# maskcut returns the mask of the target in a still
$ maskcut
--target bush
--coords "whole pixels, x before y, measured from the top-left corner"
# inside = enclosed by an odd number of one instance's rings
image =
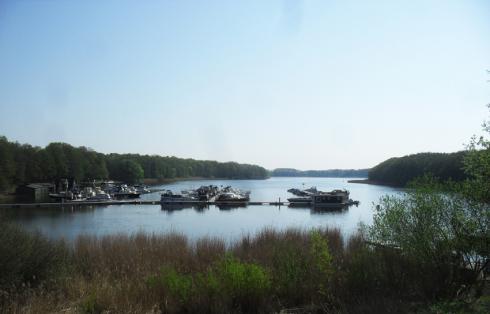
[[[244,312],[256,312],[264,303],[271,285],[269,275],[261,266],[251,263],[243,263],[229,254],[206,272],[197,272],[190,274],[181,273],[168,266],[163,267],[158,275],[148,277],[146,281],[150,288],[159,290],[167,298],[164,307],[167,312],[170,307],[174,312],[178,309],[190,311],[196,310],[201,311],[207,306],[209,312],[214,312],[212,309],[219,305],[230,308],[236,308]],[[213,300],[214,304],[210,303],[201,304],[201,300]],[[194,308],[196,304],[202,305]]]
[[[69,252],[65,245],[61,242],[55,243],[38,234],[32,234],[25,231],[19,227],[10,223],[0,222],[0,289],[9,290],[16,289],[23,285],[33,286],[44,280],[57,278],[66,268],[68,264]]]
[[[411,291],[417,291],[421,297],[432,299],[455,297],[464,285],[471,285],[477,282],[478,275],[484,265],[483,261],[488,260],[488,231],[489,213],[488,206],[484,204],[469,203],[461,194],[446,191],[455,186],[447,185],[440,185],[428,177],[414,183],[409,190],[400,196],[387,196],[382,198],[374,216],[373,224],[368,230],[367,236],[370,241],[396,252],[410,265],[417,269],[412,269],[414,277],[411,281],[414,285]],[[472,271],[472,276],[461,275],[467,270]]]
[[[80,304],[79,309],[81,313],[86,314],[98,314],[103,312],[103,310],[102,306],[98,303],[96,294],[93,291],[88,297],[84,299],[84,301]]]
[[[216,265],[215,271],[216,277],[219,281],[223,289],[232,299],[233,303],[241,307],[249,308],[259,303],[266,297],[271,284],[268,273],[259,265],[251,263],[244,263],[229,255],[225,259]]]
[[[333,273],[332,262],[332,258],[328,250],[328,243],[326,238],[322,237],[319,231],[312,231],[310,236],[311,240],[311,254],[313,262],[311,264],[314,272],[318,280],[317,285],[318,292],[322,295],[327,295],[327,289],[326,285],[330,279]]]

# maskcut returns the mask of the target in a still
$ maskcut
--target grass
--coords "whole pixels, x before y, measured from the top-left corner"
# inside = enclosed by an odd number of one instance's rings
[[[50,241],[38,234],[30,234],[11,224],[0,223],[0,310],[6,313],[214,313],[270,313],[290,309],[301,312],[368,313],[404,313],[422,311],[437,313],[445,309],[464,312],[473,308],[488,310],[488,302],[471,307],[457,300],[447,300],[420,289],[422,283],[438,276],[434,271],[413,263],[410,258],[392,250],[374,249],[366,245],[360,235],[352,236],[345,245],[339,230],[333,229],[306,230],[290,229],[283,231],[266,229],[254,236],[246,236],[231,246],[226,246],[222,238],[203,238],[191,243],[184,235],[172,233],[160,235],[141,233],[130,235],[117,235],[100,237],[84,236],[78,238],[73,245]]]

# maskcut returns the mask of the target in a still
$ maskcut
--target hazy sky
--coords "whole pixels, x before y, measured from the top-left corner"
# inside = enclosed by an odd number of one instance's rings
[[[490,1],[262,1],[0,1],[0,134],[14,141],[42,146],[54,141],[87,146],[102,152],[126,152],[254,163],[270,168],[291,167],[303,169],[354,168],[370,167],[390,157],[426,151],[450,152],[463,149],[472,134],[479,133],[481,122],[489,115],[485,106],[490,100],[490,35]]]

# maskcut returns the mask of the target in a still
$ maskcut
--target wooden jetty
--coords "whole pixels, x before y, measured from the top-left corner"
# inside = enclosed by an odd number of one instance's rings
[[[16,203],[0,204],[0,208],[31,208],[54,207],[62,207],[95,206],[118,205],[155,205],[189,207],[205,207],[213,205],[220,206],[228,206],[232,207],[237,206],[241,207],[250,206],[283,206],[319,208],[342,208],[354,205],[358,205],[359,201],[352,201],[349,203],[337,203],[316,205],[311,203],[295,203],[279,201],[249,201],[245,202],[221,201],[194,201],[162,202],[159,200],[151,200],[130,199],[126,200],[89,201],[86,200],[76,201],[52,202],[38,203]]]
[[[170,206],[174,205],[183,206],[208,206],[212,205],[231,206],[258,206],[262,205],[285,206],[290,204],[287,202],[280,202],[276,201],[266,202],[253,201],[245,202],[233,202],[199,201],[164,202],[164,203],[158,200],[151,201],[145,200],[136,200],[133,199],[129,200],[122,200],[100,201],[75,201],[57,202],[35,203],[20,203],[0,204],[0,208],[31,208],[54,207],[72,206],[117,205],[165,205]]]

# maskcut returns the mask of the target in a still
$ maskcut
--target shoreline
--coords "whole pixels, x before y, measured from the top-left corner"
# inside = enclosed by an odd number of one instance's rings
[[[142,180],[142,184],[148,185],[151,186],[161,185],[184,181],[190,181],[211,180],[265,180],[270,178],[271,177],[259,178],[234,178],[214,177],[179,177],[179,178],[157,179],[150,178],[146,178]]]
[[[373,180],[365,179],[352,179],[354,180],[350,180],[346,181],[349,183],[362,184],[374,185],[385,186],[395,188],[401,188],[400,186],[394,185]]]

